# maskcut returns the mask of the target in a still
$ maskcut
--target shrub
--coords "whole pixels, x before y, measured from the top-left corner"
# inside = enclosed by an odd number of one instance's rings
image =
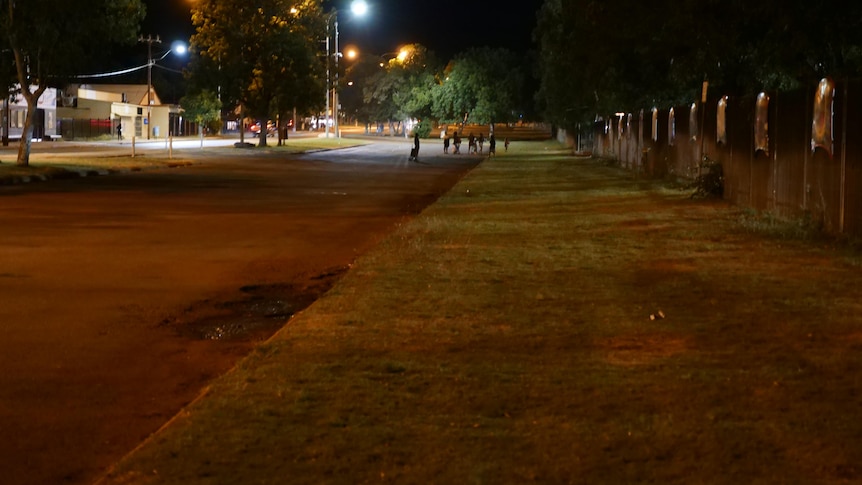
[[[723,168],[720,162],[704,156],[700,168],[700,174],[695,179],[687,188],[695,190],[690,197],[712,197],[719,198],[723,197],[724,185]]]
[[[414,126],[414,132],[418,134],[420,138],[429,138],[432,129],[431,124],[428,120],[423,120]]]

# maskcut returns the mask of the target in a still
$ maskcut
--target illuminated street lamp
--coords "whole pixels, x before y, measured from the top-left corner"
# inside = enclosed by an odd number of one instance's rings
[[[333,9],[327,18],[326,25],[327,68],[326,116],[329,117],[330,107],[330,99],[332,99],[332,106],[335,134],[336,137],[340,137],[338,122],[338,60],[341,55],[339,51],[338,40],[339,35],[338,28],[337,10]],[[332,55],[330,48],[330,23],[334,23],[335,61],[335,79],[334,86],[332,85],[329,66]],[[358,17],[364,16],[367,12],[368,6],[364,0],[354,0],[351,5],[351,10],[354,15]],[[329,124],[328,119],[325,122],[325,136],[329,138]]]
[[[147,93],[147,139],[151,139],[151,120],[152,106],[154,101],[152,95],[152,68],[156,62],[164,59],[169,53],[174,52],[180,55],[184,55],[187,49],[184,43],[178,42],[173,43],[171,49],[167,50],[160,58],[153,60],[152,45],[163,43],[158,35],[153,38],[150,34],[145,38],[141,35],[137,41],[143,43],[148,43],[148,62],[147,66],[148,70]]]

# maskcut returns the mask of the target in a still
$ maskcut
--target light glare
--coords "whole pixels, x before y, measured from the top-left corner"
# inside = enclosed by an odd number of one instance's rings
[[[355,16],[363,16],[367,13],[368,9],[368,4],[363,0],[357,0],[351,3],[351,10]]]
[[[185,43],[177,41],[172,44],[171,51],[176,54],[179,55],[185,55],[187,52],[187,47]]]

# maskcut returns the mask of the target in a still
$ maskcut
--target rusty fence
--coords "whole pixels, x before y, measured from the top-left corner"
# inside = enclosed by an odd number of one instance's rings
[[[708,164],[720,163],[724,174],[724,197],[733,203],[784,218],[809,218],[828,232],[862,236],[862,135],[862,82],[834,82],[827,78],[815,86],[792,92],[764,93],[751,97],[708,96],[703,102],[663,109],[653,108],[630,113],[617,113],[607,116],[593,127],[593,155],[616,160],[624,167],[641,174],[656,177],[674,177],[693,180],[705,171]]]

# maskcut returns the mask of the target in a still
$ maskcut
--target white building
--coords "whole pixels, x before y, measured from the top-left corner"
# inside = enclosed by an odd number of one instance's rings
[[[41,139],[47,136],[57,136],[57,90],[49,87],[40,97],[37,102],[37,109],[33,121],[33,138]],[[15,138],[20,138],[22,133],[27,109],[27,104],[22,94],[18,93],[13,99],[4,99],[0,108],[0,130],[4,139]],[[31,92],[35,91],[35,87],[31,87]]]
[[[38,140],[48,138],[91,138],[101,136],[116,136],[118,125],[122,130],[123,137],[130,140],[133,135],[140,139],[168,137],[171,121],[176,127],[180,125],[179,107],[172,105],[163,105],[154,89],[147,97],[147,85],[91,84],[75,84],[61,90],[49,88],[40,96],[33,122],[33,138]],[[0,132],[7,138],[15,139],[21,136],[26,115],[27,105],[23,96],[19,94],[10,101],[4,100],[0,109]]]
[[[122,127],[123,138],[163,138],[168,136],[173,115],[178,115],[178,107],[171,105],[163,105],[154,88],[147,96],[148,85],[128,84],[82,84],[70,86],[63,90],[57,115],[62,122],[62,132],[66,132],[65,125],[72,123],[71,129],[75,128],[73,120],[90,120],[91,124],[107,124],[111,134],[116,134],[118,126]]]

